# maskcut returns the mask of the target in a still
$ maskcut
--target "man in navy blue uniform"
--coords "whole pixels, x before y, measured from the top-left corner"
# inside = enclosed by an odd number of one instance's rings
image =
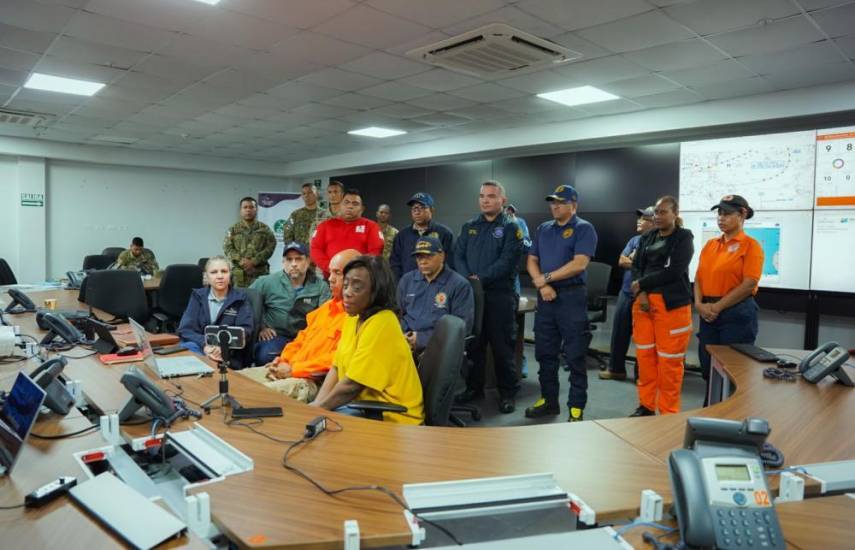
[[[558,373],[559,354],[563,349],[570,371],[570,386],[568,400],[569,422],[582,421],[587,398],[587,375],[585,357],[591,337],[587,319],[586,269],[596,250],[597,236],[594,226],[576,215],[578,194],[571,185],[560,185],[547,199],[554,220],[541,224],[536,230],[527,261],[527,269],[538,292],[538,305],[535,317],[535,357],[539,364],[539,380],[541,388],[541,398],[524,412],[528,418],[537,418],[561,413],[558,401],[559,387]]]
[[[434,237],[422,237],[416,242],[415,249],[411,254],[416,258],[418,268],[404,274],[398,283],[397,292],[398,305],[401,309],[401,325],[407,339],[414,352],[418,353],[424,349],[432,334],[437,321],[444,315],[455,315],[465,322],[467,335],[471,332],[474,314],[474,299],[471,284],[459,274],[445,266],[445,252],[440,241]]]
[[[515,410],[514,397],[520,385],[514,367],[515,314],[517,307],[517,297],[514,291],[514,278],[522,252],[523,240],[522,231],[516,223],[506,216],[503,210],[507,198],[503,186],[494,180],[482,183],[479,196],[480,215],[465,223],[457,240],[455,251],[455,270],[463,276],[480,281],[484,291],[484,309],[483,326],[478,338],[470,344],[469,354],[473,365],[467,377],[466,390],[456,398],[458,403],[464,403],[484,396],[486,353],[487,344],[491,346],[499,394],[499,411],[506,414]]]
[[[420,192],[413,195],[407,203],[414,224],[401,229],[395,237],[389,261],[391,269],[399,280],[407,272],[417,269],[416,261],[412,254],[417,240],[423,236],[435,237],[441,242],[443,249],[450,253],[453,249],[453,234],[447,226],[433,221],[434,203],[432,196],[427,193]],[[452,257],[447,257],[446,262],[448,267],[453,268]]]

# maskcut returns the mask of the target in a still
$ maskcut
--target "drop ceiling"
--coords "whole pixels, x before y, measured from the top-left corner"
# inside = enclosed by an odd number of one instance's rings
[[[855,2],[836,0],[364,0],[223,0],[215,7],[191,0],[0,0],[0,107],[49,115],[46,124],[36,129],[0,125],[0,134],[124,148],[278,162],[289,162],[503,129],[603,116],[855,80]],[[579,60],[547,70],[490,81],[437,68],[404,56],[408,51],[493,22],[502,22],[584,54]],[[22,88],[32,72],[108,83],[95,97],[81,97]],[[616,101],[570,108],[537,98],[535,94],[590,84],[622,97]],[[347,131],[368,126],[401,129],[408,134],[380,140],[349,135]],[[119,138],[133,143],[104,143]]]

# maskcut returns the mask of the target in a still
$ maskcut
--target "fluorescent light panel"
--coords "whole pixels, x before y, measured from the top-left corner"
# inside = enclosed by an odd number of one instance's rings
[[[547,93],[537,94],[538,97],[559,103],[568,106],[573,106],[619,99],[620,97],[592,86],[582,86]]]
[[[221,1],[219,0],[195,0],[195,1],[203,3],[210,5],[215,5],[219,3]]]
[[[376,127],[368,127],[366,128],[348,131],[348,134],[364,136],[376,138],[383,138],[405,134],[408,132],[399,130]]]
[[[106,85],[102,83],[94,82],[61,77],[37,73],[33,73],[24,85],[24,87],[34,89],[85,96],[92,96]]]

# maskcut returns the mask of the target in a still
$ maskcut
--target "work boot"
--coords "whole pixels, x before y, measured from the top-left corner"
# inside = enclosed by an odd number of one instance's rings
[[[508,414],[514,412],[515,408],[515,401],[514,397],[510,396],[500,396],[499,401],[499,411],[503,414]]]
[[[467,388],[465,391],[455,396],[454,400],[455,404],[465,404],[479,399],[483,399],[484,395],[484,391],[479,391],[472,389]]]
[[[556,403],[549,403],[543,398],[539,398],[533,406],[526,408],[525,415],[528,418],[539,418],[547,416],[554,416],[560,414],[560,406]]]
[[[576,407],[571,407],[568,422],[579,422],[583,421],[583,409]]]
[[[604,370],[599,372],[599,379],[608,380],[626,380],[627,376],[626,372],[622,373],[615,372],[608,370]]]
[[[629,417],[635,417],[654,416],[656,415],[655,411],[650,410],[645,407],[640,405]]]

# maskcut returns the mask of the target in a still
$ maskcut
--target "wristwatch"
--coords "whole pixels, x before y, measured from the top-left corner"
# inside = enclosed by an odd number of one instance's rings
[[[546,282],[550,282],[552,278],[552,273],[550,272],[548,272],[544,274],[544,279]]]

